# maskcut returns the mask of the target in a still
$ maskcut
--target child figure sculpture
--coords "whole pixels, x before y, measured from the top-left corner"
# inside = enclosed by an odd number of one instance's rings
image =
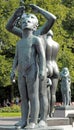
[[[18,8],[10,19],[6,26],[6,29],[12,33],[20,37],[22,39],[17,43],[16,47],[16,51],[14,60],[13,65],[13,67],[11,75],[11,79],[12,81],[15,75],[15,70],[18,64],[18,85],[21,98],[22,101],[21,106],[21,123],[19,123],[19,127],[20,125],[22,129],[23,128],[27,125],[28,105],[28,99],[30,100],[31,108],[31,122],[29,126],[29,128],[34,128],[37,122],[38,115],[39,111],[39,102],[38,95],[39,89],[38,91],[39,84],[38,86],[39,81],[38,80],[40,79],[41,81],[39,82],[43,82],[47,78],[45,77],[46,73],[46,64],[45,53],[44,49],[42,45],[42,39],[38,36],[41,35],[42,35],[48,32],[48,31],[52,26],[56,18],[54,15],[47,11],[46,11],[35,5],[31,4],[32,5],[29,5],[33,10],[42,14],[47,20],[47,22],[39,29],[37,29],[38,24],[38,20],[36,16],[32,14],[23,14],[24,8],[23,6]],[[40,119],[45,121],[45,120],[47,116],[48,106],[47,92],[46,85],[42,85],[44,86],[41,89],[41,97],[42,103],[44,107],[43,108],[42,119]],[[21,16],[21,28],[17,27],[15,23],[19,16],[20,18]],[[39,78],[38,77],[38,72],[36,56],[40,57],[39,58]]]

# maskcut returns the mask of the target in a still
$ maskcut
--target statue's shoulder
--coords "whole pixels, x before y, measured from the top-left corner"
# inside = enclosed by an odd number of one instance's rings
[[[36,40],[40,40],[42,38],[39,36],[33,35],[33,39]]]
[[[33,44],[37,46],[40,46],[42,42],[42,41],[41,37],[33,35]]]
[[[21,39],[17,41],[16,46],[19,46],[21,44],[22,40],[23,39]]]

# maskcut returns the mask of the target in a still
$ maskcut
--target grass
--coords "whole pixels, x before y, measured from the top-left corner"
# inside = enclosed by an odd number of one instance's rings
[[[0,117],[20,117],[21,115],[21,113],[20,112],[14,113],[16,112],[8,112],[10,113],[6,112],[2,112],[1,114],[0,112]]]
[[[0,108],[0,117],[20,117],[21,115],[20,106],[18,105],[14,105],[16,104],[13,105],[9,107],[10,106]]]

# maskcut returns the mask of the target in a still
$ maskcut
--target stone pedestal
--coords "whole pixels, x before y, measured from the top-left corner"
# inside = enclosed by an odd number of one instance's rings
[[[55,108],[54,117],[68,117],[69,114],[74,114],[74,106],[59,106],[61,107],[57,106]]]
[[[0,130],[16,130],[15,127],[15,126],[10,125],[12,126],[4,125],[0,125]]]
[[[37,128],[31,130],[64,130],[63,128],[64,124],[66,127],[68,125],[69,127],[69,120],[68,119],[58,118],[59,119],[55,118],[48,118],[47,121],[48,126],[47,127]],[[17,120],[18,122],[20,118],[0,118],[0,130],[30,130],[32,129],[27,129],[23,128],[25,129],[20,129],[15,127],[14,124],[17,123]]]
[[[51,127],[48,127],[36,128],[30,129],[26,128],[22,129],[16,128],[12,126],[11,127],[9,126],[0,126],[0,130],[65,130],[61,127],[62,128],[54,127],[49,128]]]
[[[58,126],[69,125],[69,118],[48,118],[47,121],[48,126]]]
[[[33,129],[29,129],[25,128],[27,129],[23,128],[25,129],[20,129],[15,127],[14,124],[18,122],[16,121],[19,121],[20,118],[0,118],[0,130],[73,130],[69,128],[72,128],[72,125],[69,124],[69,118],[48,118],[47,121],[48,126],[47,127],[43,127],[39,128],[39,127]]]

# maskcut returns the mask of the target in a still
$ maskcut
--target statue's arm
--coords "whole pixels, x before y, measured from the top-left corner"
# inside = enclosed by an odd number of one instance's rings
[[[10,32],[20,37],[22,37],[22,30],[19,28],[15,26],[15,19],[13,15],[9,20],[6,26],[6,29]]]
[[[15,72],[18,65],[18,52],[17,47],[16,45],[15,56],[14,57],[12,69],[10,77],[12,82],[13,82],[13,80],[15,77]]]
[[[46,63],[45,52],[41,42],[41,39],[39,37],[37,40],[36,48],[38,56],[39,62],[39,75],[42,81],[44,79],[46,70]]]
[[[69,78],[68,79],[70,85],[71,83],[71,79],[69,74]]]
[[[54,23],[56,19],[56,16],[49,12],[35,5],[31,4],[30,5],[30,6],[34,11],[42,14],[47,20],[47,22],[38,30],[37,31],[38,34],[42,35],[46,33],[50,30]]]
[[[17,19],[20,18],[24,10],[24,7],[22,6],[17,9],[9,20],[6,26],[6,29],[10,32],[20,37],[22,37],[22,30],[15,25]]]
[[[18,44],[17,44],[15,52],[15,54],[13,62],[12,70],[14,73],[18,65],[18,52],[17,47],[18,49]]]

